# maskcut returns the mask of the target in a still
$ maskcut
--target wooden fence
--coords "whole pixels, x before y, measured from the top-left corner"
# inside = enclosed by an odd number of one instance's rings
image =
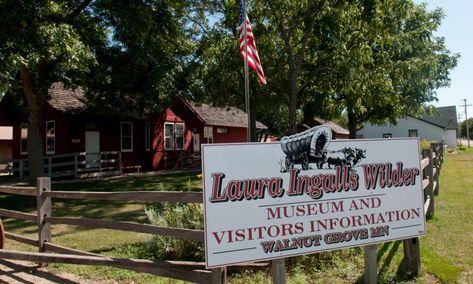
[[[121,164],[121,152],[115,151],[93,153],[89,152],[82,152],[67,154],[44,156],[44,163],[45,175],[52,178],[62,178],[69,177],[77,179],[78,178],[84,178],[115,175],[119,175],[122,173]],[[0,160],[0,174],[8,176],[16,176],[20,178],[26,177],[28,174],[28,163],[27,159],[16,159],[12,160]]]
[[[430,149],[426,149],[422,151],[421,170],[422,168],[422,186],[424,193],[424,212],[427,220],[434,216],[435,208],[435,198],[439,193],[439,177],[443,161],[444,147],[444,143],[432,143]],[[407,239],[403,241],[406,270],[412,277],[418,277],[420,270],[420,247],[419,243],[420,239],[416,238]]]
[[[31,196],[37,196],[37,213],[33,214],[10,210],[0,209],[0,217],[14,218],[38,223],[39,239],[32,239],[5,231],[5,238],[39,247],[39,252],[35,253],[6,250],[0,250],[0,258],[32,261],[44,264],[53,262],[88,265],[104,265],[188,281],[204,283],[222,283],[224,277],[222,268],[206,270],[203,262],[177,261],[161,261],[137,260],[109,257],[65,247],[53,243],[51,236],[51,225],[58,224],[74,225],[95,228],[104,228],[167,236],[199,241],[204,241],[204,231],[164,227],[128,222],[98,219],[67,217],[55,217],[51,215],[52,198],[59,199],[98,200],[110,200],[144,202],[168,202],[203,203],[202,193],[192,192],[86,192],[52,191],[50,178],[38,178],[38,187],[24,187],[0,186],[0,193]],[[425,203],[424,207],[426,218],[432,218],[435,208],[434,198],[439,192],[439,184],[438,179],[443,159],[443,144],[432,144],[431,148],[422,152],[421,166],[423,175],[422,186],[424,193]],[[420,269],[420,261],[419,238],[404,239],[404,249],[406,270],[410,272],[411,276],[418,276]],[[367,245],[365,249],[365,283],[377,283],[377,258],[376,245]],[[285,283],[285,259],[272,260],[273,283]],[[252,263],[243,266],[266,266],[265,263],[258,264]]]
[[[13,218],[37,223],[39,232],[37,240],[5,231],[5,238],[13,240],[30,245],[39,247],[39,252],[26,252],[7,250],[0,250],[0,259],[26,260],[44,264],[53,262],[86,265],[104,265],[188,281],[203,283],[220,283],[222,279],[222,269],[206,270],[204,262],[178,261],[156,261],[128,259],[109,257],[65,247],[54,243],[51,236],[51,226],[57,224],[73,225],[94,228],[102,228],[160,235],[199,241],[204,241],[204,232],[200,230],[194,230],[179,228],[162,227],[145,224],[110,220],[69,217],[56,217],[51,215],[52,198],[57,199],[98,200],[110,200],[143,202],[147,203],[156,202],[202,203],[202,193],[184,192],[85,192],[51,191],[50,178],[38,178],[38,187],[26,187],[0,186],[0,193],[31,196],[37,196],[37,213],[35,214],[3,209],[0,209],[0,217]]]

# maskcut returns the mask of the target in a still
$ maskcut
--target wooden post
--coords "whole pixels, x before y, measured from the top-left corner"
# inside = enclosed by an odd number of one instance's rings
[[[428,158],[429,160],[429,164],[424,168],[423,173],[423,178],[428,178],[429,182],[429,184],[424,190],[424,202],[429,202],[429,206],[426,213],[426,219],[431,219],[429,218],[433,217],[434,211],[434,193],[433,195],[434,187],[433,164],[434,164],[433,157],[433,153],[432,149],[424,149],[423,151],[422,149],[422,154],[423,158]]]
[[[78,153],[74,153],[74,179],[77,179],[78,177]]]
[[[408,276],[413,278],[419,276],[420,268],[420,253],[419,238],[417,237],[415,238],[407,239],[403,240],[404,258],[404,262],[406,271]]]
[[[439,193],[439,188],[438,177],[440,173],[441,166],[442,160],[441,161],[442,157],[443,154],[441,148],[440,150],[441,144],[431,144],[432,150],[435,151],[436,156],[436,160],[434,164],[433,165],[436,169],[436,173],[434,177],[433,175],[433,181],[436,181],[436,183],[435,187],[432,188],[432,191],[433,195],[437,196]]]
[[[19,160],[19,177],[22,178],[24,177],[24,160]]]
[[[372,245],[368,245],[364,246],[364,282],[368,284],[373,284],[377,283],[377,248],[376,244],[370,244]]]
[[[52,158],[50,157],[48,157],[48,176],[51,177],[52,175]]]
[[[285,259],[283,258],[279,259],[272,260],[272,271],[273,283],[276,284],[285,284],[286,282],[285,269]]]
[[[51,198],[44,196],[44,192],[51,191],[51,178],[41,177],[37,179],[37,218],[39,237],[39,252],[46,252],[44,244],[46,242],[51,242],[51,224],[46,222],[46,217],[51,217]],[[39,266],[42,267],[47,265],[47,263],[38,263]]]
[[[219,284],[224,283],[223,280],[223,269],[221,268],[213,268],[215,269],[211,269],[211,284]]]

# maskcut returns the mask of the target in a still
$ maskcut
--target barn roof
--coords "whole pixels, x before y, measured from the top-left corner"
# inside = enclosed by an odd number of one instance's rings
[[[62,112],[80,112],[86,110],[86,99],[84,90],[80,87],[73,89],[65,88],[62,83],[53,83],[48,92],[49,97],[48,101],[49,105],[55,109]]]
[[[248,123],[247,113],[240,109],[236,107],[232,107],[228,106],[224,107],[211,106],[207,104],[198,104],[189,101],[185,101],[190,108],[199,116],[206,125],[216,126],[237,127],[242,127],[246,128]],[[267,129],[267,127],[262,123],[256,120],[256,129]]]
[[[338,134],[349,135],[349,131],[346,129],[335,123],[331,121],[325,120],[321,118],[317,117],[314,117],[314,121],[315,121],[321,125],[327,125],[334,133]]]
[[[433,113],[431,114],[427,114],[423,115],[420,119],[427,122],[438,126],[447,129],[457,129],[458,125],[457,120],[456,106],[447,106],[443,107],[437,107]]]

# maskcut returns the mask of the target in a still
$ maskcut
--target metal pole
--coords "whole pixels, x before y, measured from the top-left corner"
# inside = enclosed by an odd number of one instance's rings
[[[244,23],[242,28],[244,29],[244,49],[245,55],[244,59],[245,91],[245,101],[247,117],[247,141],[251,143],[251,132],[250,128],[251,124],[250,115],[250,104],[249,83],[249,79],[248,60],[247,43],[248,45],[247,38],[247,22],[246,17],[247,19],[246,1],[243,1],[243,13],[244,13],[243,17]]]
[[[467,138],[468,148],[470,148],[470,142],[469,127],[468,123],[467,108],[469,105],[466,104],[466,99],[464,99],[464,104],[465,118],[466,128]]]

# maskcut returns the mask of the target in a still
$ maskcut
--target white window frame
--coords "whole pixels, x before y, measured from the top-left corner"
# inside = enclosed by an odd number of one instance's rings
[[[185,145],[185,123],[179,122],[165,122],[164,125],[163,133],[164,141],[164,149],[167,150],[183,150]],[[177,142],[178,138],[177,133],[177,126],[182,126],[182,147],[178,147]],[[168,135],[166,135],[166,131],[167,125],[171,125],[171,133]],[[171,139],[171,141],[170,145],[167,145],[166,140],[167,139]]]
[[[120,125],[120,136],[121,152],[133,152],[133,123],[131,122],[121,122]],[[124,149],[123,146],[123,139],[125,138],[129,138],[131,143],[130,144],[130,148],[128,149]],[[123,133],[123,129],[124,125],[129,125],[130,127],[130,136],[124,136]]]
[[[145,130],[144,128],[145,134],[145,151],[150,151],[151,145],[151,126],[150,122],[145,122]]]
[[[184,123],[175,123],[174,126],[174,149],[177,150],[183,150],[185,145],[185,127]],[[177,126],[182,126],[182,147],[178,147],[178,146],[177,142],[179,137],[178,138],[177,131]]]
[[[165,122],[164,125],[164,130],[163,128],[164,134],[163,133],[164,141],[164,149],[167,150],[174,150],[174,142],[175,144],[174,137],[174,123],[169,122]],[[171,131],[170,135],[166,135],[166,131],[167,125],[170,125],[171,127]],[[167,145],[166,143],[166,139],[171,139],[171,141],[170,145]]]
[[[55,154],[55,137],[56,129],[55,120],[48,120],[50,121],[46,121],[45,130],[45,148],[46,154]],[[48,141],[51,140],[53,141],[53,149],[49,151],[48,148]],[[49,134],[48,131],[48,126],[51,122],[52,124],[53,134]]]
[[[28,125],[26,122],[25,124],[21,124],[20,129],[20,154],[23,155],[27,155],[28,153],[27,142],[28,144]],[[25,145],[26,151],[23,151],[23,145]],[[25,132],[25,137],[23,137],[23,129]]]
[[[228,134],[229,132],[229,128],[227,127],[217,127],[216,131],[217,131],[218,134]]]
[[[212,144],[213,142],[213,127],[211,126],[204,126],[204,143],[207,144]]]

